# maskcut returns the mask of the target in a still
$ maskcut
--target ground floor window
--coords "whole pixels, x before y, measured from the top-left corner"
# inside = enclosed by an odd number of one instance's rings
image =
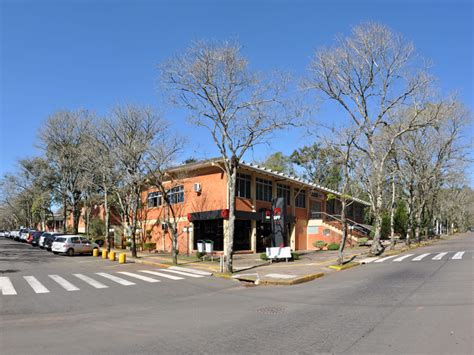
[[[215,219],[213,220],[207,220],[195,221],[193,222],[194,240],[194,249],[197,250],[197,242],[200,240],[212,240],[214,244],[214,251],[223,251],[223,241],[224,237],[223,228],[223,219]]]
[[[234,247],[234,251],[245,250],[251,250],[251,224],[250,220],[235,220]]]

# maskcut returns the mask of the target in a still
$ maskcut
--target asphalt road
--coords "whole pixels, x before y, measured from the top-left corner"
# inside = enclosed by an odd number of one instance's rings
[[[237,354],[251,353],[286,354],[290,353],[313,354],[317,353],[396,354],[474,354],[474,234],[470,233],[395,257],[330,275],[309,283],[294,286],[248,287],[231,280],[175,274],[138,264],[121,265],[91,257],[61,257],[8,240],[0,240],[0,274],[2,291],[14,289],[15,294],[0,295],[0,354],[88,354],[92,353],[121,354],[185,354],[196,353]],[[175,280],[144,272],[151,271],[180,278]],[[160,282],[152,282],[136,279],[136,275],[148,276]],[[121,277],[122,284],[105,276]],[[394,260],[408,254],[414,254],[398,261]],[[97,288],[97,281],[105,287]]]

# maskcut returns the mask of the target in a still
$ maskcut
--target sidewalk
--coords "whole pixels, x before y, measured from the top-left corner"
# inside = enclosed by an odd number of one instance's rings
[[[208,259],[204,261],[198,259],[193,256],[178,256],[178,266],[211,273],[215,276],[230,278],[257,284],[280,285],[291,285],[313,280],[328,274],[360,265],[360,261],[368,257],[369,247],[354,247],[345,249],[345,263],[342,267],[336,266],[338,251],[301,251],[299,260],[289,262],[281,261],[271,263],[260,259],[260,254],[234,254],[234,274],[220,273],[218,256],[212,261]],[[140,263],[165,268],[172,267],[171,256],[167,254],[157,254],[145,252],[138,252],[138,258],[133,259],[129,250],[115,249],[116,253],[126,253],[128,262]],[[397,254],[407,250],[405,243],[398,243],[393,250],[387,250],[382,254],[385,256]]]

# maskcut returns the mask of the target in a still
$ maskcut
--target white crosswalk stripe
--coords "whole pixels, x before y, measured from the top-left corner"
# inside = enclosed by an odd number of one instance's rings
[[[49,293],[50,291],[33,276],[23,276],[23,277],[31,287],[34,291],[36,293]]]
[[[80,289],[62,277],[58,275],[48,275],[50,278],[56,282],[66,290],[69,291],[77,291]]]
[[[415,255],[413,254],[406,254],[408,255],[404,255],[393,260],[394,262],[398,262],[402,261],[407,258],[410,258],[408,257]]]
[[[462,259],[463,256],[465,252],[463,251],[459,252],[458,252],[451,258],[454,260],[458,260]]]
[[[136,285],[135,284],[135,283],[124,279],[107,273],[102,273],[95,273],[98,275],[103,277],[120,284],[126,286]]]
[[[17,295],[17,293],[12,283],[8,277],[0,277],[0,288],[2,292],[2,295]]]
[[[377,263],[380,263],[395,257],[397,256],[395,255],[391,256],[390,256],[382,258],[373,262]]]
[[[185,278],[181,277],[172,275],[165,274],[160,272],[148,270],[140,270],[140,272],[146,273],[158,276],[169,279],[174,280],[182,280]]]
[[[131,277],[139,279],[143,281],[153,283],[159,282],[161,281],[153,278],[142,275],[129,272],[118,272],[118,273]]]
[[[197,278],[201,278],[205,276],[202,275],[200,275],[189,273],[188,273],[181,271],[166,269],[162,269],[162,271],[167,272],[173,273],[186,276]]]
[[[412,259],[412,261],[420,261],[432,253],[424,253],[426,254],[422,254]]]
[[[432,260],[441,260],[444,256],[448,254],[448,252],[442,252],[432,258]]]
[[[360,262],[363,264],[367,264],[372,262],[380,258],[376,257],[370,257],[368,258],[362,259]]]
[[[91,286],[98,289],[107,288],[108,288],[108,286],[97,281],[85,275],[81,274],[72,274],[76,277],[85,282]]]

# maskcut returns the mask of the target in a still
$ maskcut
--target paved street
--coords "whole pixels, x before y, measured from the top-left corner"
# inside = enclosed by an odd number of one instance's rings
[[[0,240],[0,342],[2,354],[173,353],[273,353],[442,354],[469,354],[473,352],[474,320],[474,233],[469,233],[428,247],[417,249],[389,258],[376,258],[362,266],[330,275],[309,283],[293,286],[249,287],[230,280],[177,273],[149,266],[134,264],[123,265],[86,256],[68,257],[58,256],[9,240]]]

